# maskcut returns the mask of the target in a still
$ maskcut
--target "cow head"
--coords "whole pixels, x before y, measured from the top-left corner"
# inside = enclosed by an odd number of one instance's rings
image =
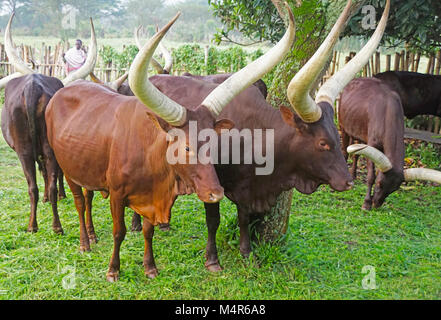
[[[229,120],[216,121],[216,115],[208,108],[202,105],[193,110],[187,110],[182,106],[166,96],[155,87],[148,79],[147,74],[148,66],[154,52],[162,38],[181,14],[177,14],[170,22],[151,39],[147,43],[140,51],[132,63],[129,73],[129,84],[136,97],[147,107],[154,112],[157,116],[148,113],[158,127],[170,136],[174,135],[173,131],[179,132],[177,141],[169,139],[168,153],[183,155],[184,159],[180,158],[176,162],[168,161],[179,178],[184,182],[186,186],[195,191],[200,199],[205,202],[219,202],[223,197],[223,189],[220,185],[212,162],[202,162],[198,154],[204,143],[198,141],[199,134],[202,130],[209,129],[215,133],[219,132],[223,129],[230,129],[235,125]],[[209,151],[205,155],[210,156]]]
[[[300,192],[311,193],[321,184],[328,184],[337,191],[342,191],[350,189],[353,183],[340,147],[340,138],[334,122],[334,115],[333,108],[335,100],[340,92],[368,61],[370,57],[377,47],[383,35],[388,16],[390,4],[389,0],[377,29],[368,43],[347,65],[332,77],[322,86],[317,94],[315,101],[310,96],[311,89],[327,63],[340,34],[349,18],[352,8],[352,1],[349,0],[344,10],[329,34],[313,56],[294,77],[288,86],[287,95],[292,108],[281,107],[280,109],[283,120],[296,131],[291,143],[292,152],[296,152],[296,158],[298,162],[294,164],[297,170],[295,185]]]
[[[347,152],[351,154],[361,155],[371,160],[375,164],[379,171],[379,172],[376,178],[376,183],[374,191],[373,203],[373,207],[377,208],[381,207],[388,195],[389,195],[398,189],[403,182],[418,181],[416,180],[430,181],[441,185],[441,172],[435,170],[423,168],[416,168],[403,170],[403,168],[394,167],[388,157],[380,151],[373,147],[362,144],[355,144],[357,145],[352,145],[347,148]]]
[[[404,181],[404,177],[402,168],[397,170],[394,169],[394,168],[386,172],[380,171],[376,178],[376,183],[374,188],[374,192],[373,196],[372,205],[374,208],[378,208],[382,206],[386,198],[392,193],[399,189],[401,185]]]

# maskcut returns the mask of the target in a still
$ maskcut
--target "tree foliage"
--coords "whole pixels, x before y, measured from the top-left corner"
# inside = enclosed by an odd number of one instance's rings
[[[439,49],[441,45],[441,1],[437,0],[391,0],[391,12],[386,31],[383,40],[384,44],[391,46],[401,45],[405,43],[409,48],[417,51],[432,52]],[[362,27],[361,22],[364,15],[360,12],[353,17],[346,31],[345,35],[357,35],[366,37],[366,31]],[[368,0],[365,5],[373,5],[376,9],[377,22],[380,18],[382,13],[386,0]]]

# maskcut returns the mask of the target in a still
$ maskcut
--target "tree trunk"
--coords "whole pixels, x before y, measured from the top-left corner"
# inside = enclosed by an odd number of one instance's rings
[[[286,90],[291,80],[294,76],[316,51],[333,25],[328,20],[336,21],[337,17],[329,17],[329,13],[322,12],[318,14],[317,10],[311,8],[311,12],[304,13],[300,16],[296,16],[296,40],[291,52],[279,65],[274,72],[274,79],[269,89],[268,100],[273,107],[278,108],[282,105],[289,106],[289,102],[286,95]],[[292,200],[293,190],[281,193],[278,197],[276,205],[268,212],[265,213],[263,218],[256,222],[255,227],[256,235],[259,240],[268,241],[274,241],[278,239],[287,232]],[[328,9],[340,14],[346,4],[346,0],[339,0],[332,3]],[[330,59],[328,64],[323,70],[322,74],[317,78],[316,82],[311,91],[311,95],[314,96],[320,82],[328,68]],[[353,12],[355,13],[365,1],[355,1],[353,5]],[[302,23],[305,21],[317,21],[312,27],[310,23]],[[279,0],[273,0],[274,3]]]

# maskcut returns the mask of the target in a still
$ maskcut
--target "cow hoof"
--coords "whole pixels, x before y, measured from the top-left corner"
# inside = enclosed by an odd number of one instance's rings
[[[61,226],[59,227],[53,227],[54,234],[55,233],[61,235],[65,234],[64,233],[64,232]]]
[[[65,199],[66,197],[66,195],[64,194],[60,194],[59,193],[58,198],[59,201]]]
[[[160,224],[159,227],[160,230],[166,232],[171,230],[170,225],[168,224]]]
[[[369,211],[372,209],[372,204],[370,203],[365,202],[362,207],[362,210]]]
[[[96,235],[94,234],[90,235],[89,236],[89,242],[94,244],[98,243],[98,239]]]
[[[207,265],[206,264],[206,269],[210,272],[219,272],[223,270],[219,263],[218,262],[213,264]]]
[[[82,253],[86,252],[90,252],[91,251],[90,246],[86,245],[80,245],[80,252]]]
[[[43,203],[47,203],[49,200],[47,196],[44,196],[43,200],[42,201]]]
[[[142,227],[141,224],[137,224],[139,225],[132,225],[131,230],[133,232],[138,232],[142,231]]]
[[[119,272],[108,272],[106,275],[106,277],[107,281],[113,283],[113,282],[117,282],[119,279]]]
[[[27,232],[32,233],[34,233],[38,232],[38,227],[28,227]]]
[[[156,268],[154,269],[150,269],[152,270],[145,271],[145,275],[149,278],[152,279],[156,278],[159,274],[159,273]]]

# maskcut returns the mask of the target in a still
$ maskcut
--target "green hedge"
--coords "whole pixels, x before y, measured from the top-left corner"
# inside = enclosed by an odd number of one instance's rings
[[[174,62],[174,72],[180,74],[187,72],[197,75],[224,73],[231,73],[236,72],[247,65],[249,62],[253,61],[263,55],[263,51],[261,49],[248,53],[242,48],[238,46],[232,46],[225,49],[220,49],[211,45],[208,52],[208,57],[207,66],[205,63],[205,48],[197,44],[186,44],[180,46],[172,51]],[[128,68],[138,52],[138,47],[131,45],[124,47],[124,51],[120,53],[110,46],[104,46],[100,48],[99,53],[101,59],[101,63],[100,67],[104,67],[110,64],[120,69],[124,68]]]

